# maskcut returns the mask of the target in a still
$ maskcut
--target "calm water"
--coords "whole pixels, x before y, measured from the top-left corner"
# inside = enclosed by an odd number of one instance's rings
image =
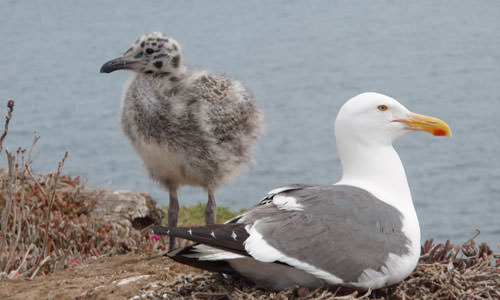
[[[220,190],[217,196],[218,204],[241,208],[252,206],[271,188],[293,182],[330,184],[338,180],[340,171],[333,135],[333,123],[339,107],[349,98],[363,91],[377,91],[393,96],[413,111],[438,117],[448,122],[453,130],[454,138],[436,138],[423,133],[414,133],[398,141],[396,146],[405,165],[415,204],[421,223],[423,238],[450,239],[457,242],[467,240],[478,226],[483,231],[479,239],[496,245],[500,243],[500,120],[500,2],[472,1],[468,3],[423,1],[409,3],[373,1],[274,1],[150,1],[146,4],[138,1],[83,1],[77,2],[61,1],[0,1],[0,102],[5,103],[9,98],[16,99],[16,109],[7,140],[9,148],[31,145],[33,131],[38,130],[42,138],[36,150],[35,167],[38,172],[54,171],[65,150],[71,152],[64,171],[87,176],[90,186],[103,187],[112,180],[111,188],[130,189],[150,192],[162,205],[167,203],[166,194],[148,179],[139,160],[122,134],[119,123],[119,110],[122,87],[131,74],[124,71],[106,75],[97,73],[102,63],[121,54],[138,36],[151,31],[162,31],[178,40],[184,49],[188,63],[198,67],[225,73],[242,81],[252,90],[267,119],[266,132],[256,151],[256,166]],[[184,205],[206,200],[205,192],[195,188],[185,188],[179,197]]]

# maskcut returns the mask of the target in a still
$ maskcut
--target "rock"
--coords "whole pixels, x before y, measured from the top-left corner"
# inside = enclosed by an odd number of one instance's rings
[[[126,227],[131,227],[140,230],[152,224],[159,225],[165,214],[162,209],[158,207],[155,200],[147,193],[136,192],[127,190],[84,190],[82,193],[84,197],[95,197],[95,204],[90,214],[91,217],[97,217],[107,222],[116,223]]]

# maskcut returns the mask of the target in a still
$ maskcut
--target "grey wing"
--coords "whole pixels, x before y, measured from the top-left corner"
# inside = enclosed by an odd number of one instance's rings
[[[316,268],[330,273],[346,282],[353,282],[367,269],[379,270],[387,260],[390,252],[400,255],[408,253],[409,241],[402,231],[402,214],[393,207],[384,203],[366,191],[351,186],[306,186],[288,190],[275,194],[271,198],[243,214],[233,222],[246,224],[250,235],[245,242],[247,252],[261,260],[275,260],[301,268],[296,262],[300,261]],[[257,241],[251,242],[257,236],[271,247],[282,254],[277,255]]]

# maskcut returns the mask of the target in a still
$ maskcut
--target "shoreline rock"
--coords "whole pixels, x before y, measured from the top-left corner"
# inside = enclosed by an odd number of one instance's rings
[[[119,224],[125,227],[141,230],[152,224],[160,225],[165,214],[157,204],[153,197],[147,193],[127,190],[97,190],[88,188],[81,191],[82,197],[95,198],[95,203],[89,215],[91,217],[101,219],[104,221]]]

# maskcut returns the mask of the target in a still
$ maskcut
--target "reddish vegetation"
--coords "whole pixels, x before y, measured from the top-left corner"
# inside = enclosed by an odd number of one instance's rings
[[[82,263],[92,258],[134,251],[147,252],[163,247],[158,243],[149,239],[149,233],[142,233],[119,224],[103,222],[89,215],[96,201],[98,192],[81,194],[86,188],[79,178],[60,174],[68,154],[66,152],[54,174],[36,175],[31,167],[31,154],[39,138],[36,133],[30,151],[19,148],[15,153],[5,150],[8,165],[6,170],[0,171],[0,278],[30,278],[66,268],[73,263]],[[4,132],[0,138],[0,152],[7,133],[14,106],[12,99],[8,104],[8,113],[4,127]]]

